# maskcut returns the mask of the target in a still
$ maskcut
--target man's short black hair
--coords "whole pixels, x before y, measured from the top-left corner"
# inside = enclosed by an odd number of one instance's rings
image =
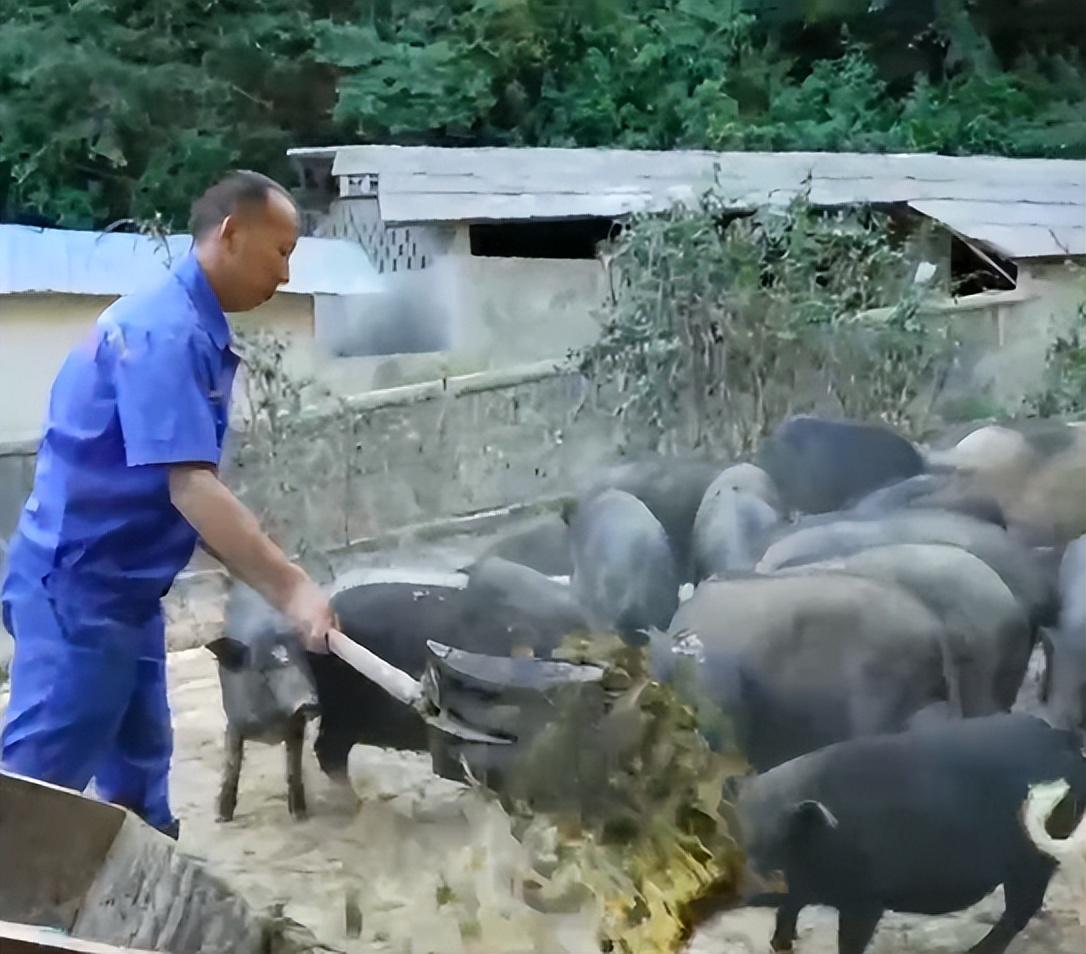
[[[262,206],[273,191],[284,196],[294,204],[294,200],[287,189],[274,180],[260,173],[248,170],[235,170],[210,187],[192,204],[190,216],[190,233],[195,241],[210,231],[218,227],[226,217],[235,213],[242,205]]]

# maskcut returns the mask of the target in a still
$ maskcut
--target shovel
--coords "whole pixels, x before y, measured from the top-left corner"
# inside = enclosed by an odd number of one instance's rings
[[[436,774],[462,782],[467,774],[481,780],[493,790],[502,790],[515,770],[519,751],[557,715],[551,691],[570,684],[598,685],[605,672],[601,667],[542,659],[492,656],[459,650],[427,639],[428,661],[419,681],[391,665],[335,628],[327,634],[330,651],[397,701],[414,709],[428,727],[432,768]]]
[[[398,701],[415,709],[427,724],[464,741],[508,745],[511,740],[472,729],[444,712],[434,712],[433,700],[428,698],[423,683],[388,663],[338,630],[330,629],[328,635],[328,644],[331,651],[363,676],[373,682]]]

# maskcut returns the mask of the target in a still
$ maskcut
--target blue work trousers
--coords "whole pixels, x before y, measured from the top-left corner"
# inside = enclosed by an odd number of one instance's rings
[[[0,739],[0,766],[11,772],[82,792],[93,778],[99,797],[129,809],[161,831],[177,828],[169,805],[168,778],[173,742],[166,687],[164,624],[160,605],[137,621],[119,621],[88,610],[89,600],[58,600],[43,587],[23,588],[2,605],[5,626],[15,639],[10,676],[10,698]]]

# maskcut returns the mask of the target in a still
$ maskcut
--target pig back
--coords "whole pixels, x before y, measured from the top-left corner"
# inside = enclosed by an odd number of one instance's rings
[[[920,708],[948,697],[942,661],[943,625],[931,611],[899,585],[831,571],[795,577],[756,577],[707,581],[677,610],[668,636],[698,646],[699,656],[681,658],[668,678],[692,678],[700,695],[734,720],[737,741],[759,771],[843,738],[900,728]]]

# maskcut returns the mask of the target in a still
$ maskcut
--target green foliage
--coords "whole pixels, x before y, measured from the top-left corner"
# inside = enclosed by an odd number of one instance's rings
[[[808,150],[880,152],[906,151],[956,154],[1069,157],[1086,155],[1086,124],[1083,120],[1086,89],[1080,78],[1061,94],[1061,77],[1069,72],[1081,78],[1082,70],[1060,60],[1050,61],[1044,73],[1032,59],[1022,62],[1016,72],[983,74],[968,69],[936,84],[920,73],[905,97],[893,97],[871,58],[859,46],[850,46],[840,58],[820,60],[800,84],[784,86],[757,122],[726,117],[710,122],[709,141],[720,149]]]
[[[285,148],[317,132],[313,120],[322,112],[321,68],[304,55],[311,45],[309,16],[285,0],[258,1],[156,0],[139,4],[126,0],[0,0],[0,193],[9,211],[35,212],[66,226],[103,225],[116,218],[144,218],[162,212],[173,229],[184,227],[188,205],[213,175],[240,163],[285,173]]]
[[[619,394],[615,411],[655,430],[654,438],[739,454],[752,450],[779,420],[829,400],[848,417],[880,418],[910,433],[921,427],[927,408],[923,395],[950,360],[955,343],[944,323],[919,314],[925,286],[912,282],[916,264],[894,237],[890,220],[868,209],[821,213],[800,196],[786,208],[766,208],[751,216],[729,219],[717,190],[711,188],[694,202],[675,206],[665,214],[636,216],[610,249],[610,269],[619,276],[613,302],[603,312],[600,339],[576,354],[582,373]]]
[[[1081,417],[1086,411],[1086,304],[1079,306],[1075,322],[1066,336],[1057,336],[1047,349],[1044,379],[1040,387],[1026,397],[1025,410],[1028,416],[1049,417]]]
[[[182,229],[191,197],[230,166],[245,165],[288,179],[285,148],[348,141],[452,144],[574,145],[661,148],[906,150],[1086,157],[1086,73],[1082,58],[1086,25],[1081,7],[1068,0],[1039,0],[1028,19],[1004,0],[906,0],[761,3],[756,0],[172,0],[0,1],[0,203],[6,216],[36,213],[67,226],[103,226],[117,219],[161,216],[174,229]]]

